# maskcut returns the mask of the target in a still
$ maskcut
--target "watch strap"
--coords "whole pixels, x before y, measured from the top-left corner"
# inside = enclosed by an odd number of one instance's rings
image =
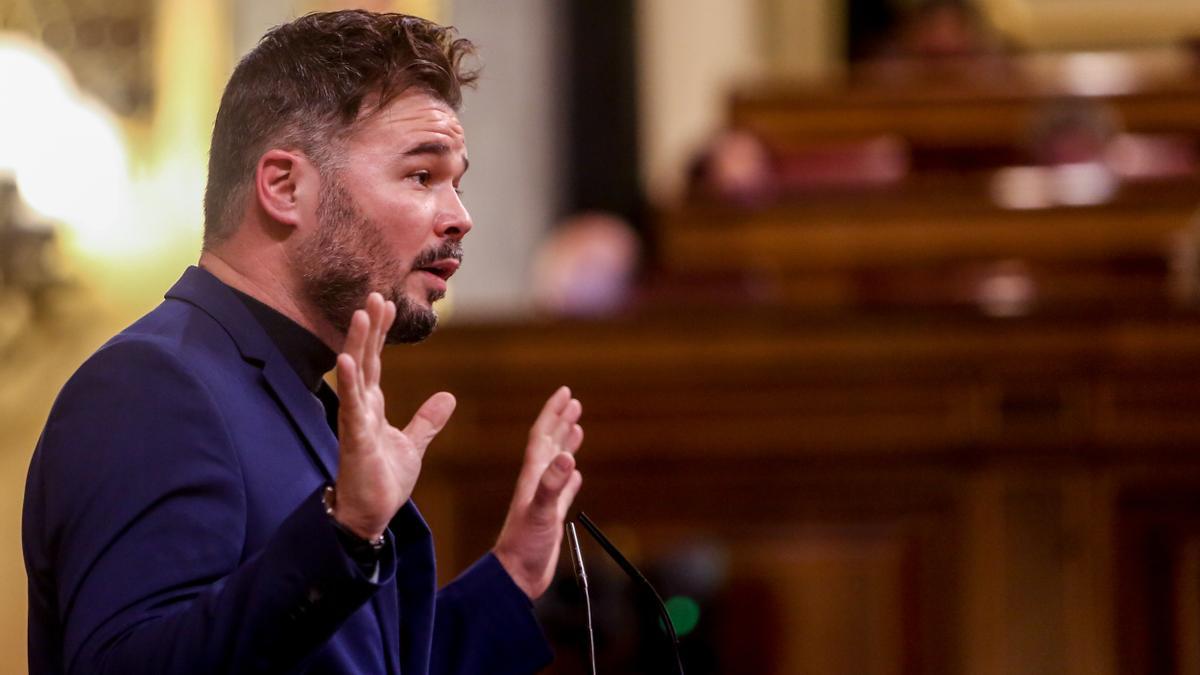
[[[359,536],[341,523],[335,518],[336,496],[335,486],[331,484],[326,486],[322,494],[322,499],[325,510],[336,530],[339,540],[347,554],[365,573],[369,574],[373,571],[380,560],[386,540],[386,532],[372,541]]]

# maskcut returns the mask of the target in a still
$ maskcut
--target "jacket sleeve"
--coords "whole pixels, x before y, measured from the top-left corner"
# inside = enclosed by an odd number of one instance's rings
[[[489,553],[438,593],[437,600],[430,672],[437,675],[464,675],[482,673],[493,675],[519,675],[537,672],[552,662],[553,654],[535,618],[532,603],[513,581],[493,554]]]
[[[204,382],[167,349],[147,339],[128,339],[108,345],[87,362],[65,387],[54,406],[30,468],[23,525],[31,601],[30,636],[31,672],[108,673],[122,674],[291,672],[302,665],[395,571],[394,550],[386,551],[377,582],[373,584],[344,552],[315,492],[290,514],[261,551],[245,556],[246,498],[238,457],[219,409]],[[40,606],[52,616],[34,617]]]

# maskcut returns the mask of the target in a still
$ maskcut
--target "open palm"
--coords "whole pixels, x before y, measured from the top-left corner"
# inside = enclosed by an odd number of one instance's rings
[[[368,297],[366,310],[357,310],[353,316],[344,347],[337,360],[339,407],[339,475],[337,480],[335,516],[340,523],[364,539],[375,539],[383,533],[391,519],[410,497],[420,473],[423,456],[429,444],[447,422],[455,407],[455,398],[447,392],[436,393],[421,406],[403,431],[390,424],[385,415],[385,400],[380,386],[381,352],[387,332],[395,318],[396,306],[376,292]]]

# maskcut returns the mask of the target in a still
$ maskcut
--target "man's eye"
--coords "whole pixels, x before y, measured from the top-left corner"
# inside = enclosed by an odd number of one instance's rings
[[[419,171],[408,176],[423,186],[427,186],[431,180],[431,174],[427,171]]]

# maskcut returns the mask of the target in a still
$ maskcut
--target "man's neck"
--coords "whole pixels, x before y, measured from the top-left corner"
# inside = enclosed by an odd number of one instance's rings
[[[225,252],[205,249],[201,254],[198,265],[224,283],[276,310],[315,335],[333,351],[341,352],[345,336],[334,328],[314,309],[299,301],[293,280],[279,271],[277,267],[264,260],[245,260]]]

